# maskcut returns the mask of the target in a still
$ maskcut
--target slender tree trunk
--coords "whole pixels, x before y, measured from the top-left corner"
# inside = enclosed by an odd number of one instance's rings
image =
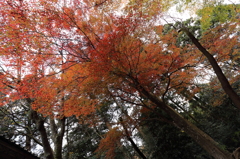
[[[54,142],[54,148],[55,146],[54,152],[55,156],[54,154],[55,159],[62,159],[62,146],[63,138],[65,131],[65,124],[66,118],[64,117],[61,119],[57,119],[58,121],[58,127],[56,124],[54,120],[55,119],[50,119],[51,130],[52,134],[52,138]],[[57,130],[60,129],[60,131]]]
[[[164,103],[157,97],[151,93],[147,91],[143,88],[142,87],[138,90],[145,96],[169,115],[172,118],[174,125],[185,132],[196,142],[212,156],[216,159],[232,159],[231,153],[227,152],[229,151],[224,151],[224,150],[220,148],[219,144],[215,142],[212,138],[198,128],[187,120],[183,118],[180,114],[175,111],[175,110]]]
[[[231,99],[235,105],[236,106],[240,109],[240,96],[234,91],[226,77],[223,73],[220,67],[217,62],[214,58],[200,43],[194,36],[187,28],[182,28],[181,31],[185,32],[194,44],[203,54],[208,60],[213,68],[213,69],[219,80],[223,89],[225,92]]]
[[[38,116],[37,112],[32,110],[32,115],[34,122],[35,120],[36,125],[41,137],[43,147],[44,151],[44,152],[46,159],[54,159],[53,151],[52,150],[50,144],[48,140],[48,138],[46,130],[44,126],[44,121],[45,120],[41,119],[42,118]]]
[[[26,141],[25,142],[26,146],[25,144],[25,148],[27,151],[31,151],[31,138],[28,136],[26,136]]]
[[[127,138],[130,142],[132,146],[134,149],[142,159],[148,159],[146,157],[141,151],[135,143],[130,136],[127,136]]]
[[[125,125],[122,120],[121,118],[121,122],[120,120],[122,126],[123,126],[125,133],[126,136],[129,141],[134,149],[142,159],[148,159],[146,157],[141,151],[132,139]]]
[[[45,158],[48,159],[54,159],[54,156],[53,151],[50,145],[48,138],[47,132],[44,126],[44,120],[39,116],[37,112],[32,109],[31,110],[31,106],[30,109],[30,117],[36,125],[37,129],[40,134],[42,143],[41,145],[43,146]],[[28,98],[26,98],[26,99],[30,106],[31,104],[33,101],[32,99]]]
[[[69,158],[70,154],[69,151],[70,153],[69,139],[69,120],[70,119],[66,118],[66,124],[65,122],[66,126],[66,129],[67,127],[66,132],[66,141],[67,153],[65,157],[68,158]]]
[[[31,140],[30,136],[26,135],[26,143],[25,141],[26,145],[25,146],[26,150],[30,151],[31,149]],[[29,130],[31,128],[31,123],[32,125],[31,121],[32,120],[28,118],[26,125],[27,125],[27,128],[30,128],[26,130],[27,132],[27,134],[31,134]]]

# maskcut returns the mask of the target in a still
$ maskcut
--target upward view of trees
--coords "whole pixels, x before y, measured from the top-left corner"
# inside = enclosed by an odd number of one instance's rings
[[[75,0],[71,1],[61,0],[8,0],[0,2],[0,58],[0,85],[1,101],[0,113],[1,119],[0,134],[19,143],[28,150],[46,159],[73,159],[77,158],[100,159],[136,158],[151,159],[163,158],[168,159],[206,158],[227,159],[240,158],[240,116],[239,111],[240,107],[239,72],[240,57],[239,18],[240,5],[235,3],[227,4],[210,0],[203,3],[196,1],[134,0]],[[180,10],[193,7],[198,18],[191,18],[185,21],[172,18],[168,20],[164,15],[172,5],[177,5]]]

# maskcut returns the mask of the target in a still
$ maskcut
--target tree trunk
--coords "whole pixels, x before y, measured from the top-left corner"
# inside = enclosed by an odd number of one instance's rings
[[[151,101],[159,107],[164,111],[172,118],[174,125],[185,132],[196,142],[212,156],[217,159],[232,159],[231,153],[227,152],[229,151],[224,151],[224,150],[220,148],[219,144],[215,142],[212,138],[198,128],[187,120],[183,118],[180,114],[175,111],[175,110],[164,103],[157,97],[155,96],[151,93],[147,91],[143,88],[142,88],[138,90]]]
[[[26,135],[26,140],[25,144],[26,142],[25,149],[28,151],[32,150],[31,149],[31,140],[30,136]],[[27,124],[27,128],[29,128],[31,127],[31,122],[30,124],[31,119],[28,119]],[[27,129],[26,132],[27,130],[27,134],[30,134],[30,131]]]
[[[164,105],[164,109],[172,118],[175,125],[179,128],[185,132],[196,142],[203,148],[211,155],[215,158],[218,159],[230,159],[232,158],[230,153],[223,150],[218,146],[221,146],[217,143],[209,136],[205,133],[199,129],[194,125],[185,119],[183,117],[170,107],[166,105]]]
[[[25,148],[27,151],[31,151],[31,140],[30,136],[26,135]],[[31,121],[32,120],[28,118],[26,125],[26,127],[29,129],[26,129],[26,133],[28,134],[32,134],[31,133],[29,130],[31,127],[31,123],[32,125]]]
[[[125,133],[126,136],[129,141],[134,149],[142,159],[147,159],[147,158],[141,151],[132,139],[125,125],[122,120],[122,118],[120,118],[121,120],[120,121],[122,126],[123,126]]]
[[[220,67],[217,62],[214,58],[200,43],[194,36],[187,28],[182,28],[181,31],[185,32],[194,44],[204,55],[208,60],[213,68],[213,69],[219,80],[223,89],[227,95],[228,95],[235,105],[236,106],[240,109],[240,97],[233,89],[229,83],[229,82],[226,77],[223,73]]]
[[[38,116],[37,112],[32,110],[32,117],[36,124],[38,130],[40,134],[41,138],[44,151],[44,156],[45,154],[46,159],[54,159],[53,151],[52,150],[50,144],[48,140],[48,138],[46,130],[44,126],[44,121],[45,120],[41,119],[42,118]]]
[[[25,148],[26,150],[30,152],[31,150],[31,138],[30,137],[26,135]]]
[[[55,149],[54,150],[54,155],[55,153],[54,157],[57,159],[62,159],[62,146],[63,138],[65,131],[65,122],[66,118],[64,117],[61,119],[57,119],[58,121],[59,128],[56,124],[54,120],[55,119],[50,119],[50,123],[51,127],[52,137],[54,144]],[[60,129],[60,131],[57,130]]]

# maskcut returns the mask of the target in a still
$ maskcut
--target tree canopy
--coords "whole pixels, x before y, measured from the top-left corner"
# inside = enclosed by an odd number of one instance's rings
[[[95,152],[108,158],[114,158],[115,151],[123,152],[124,147],[122,143],[123,139],[130,144],[133,150],[142,158],[146,157],[134,140],[136,134],[143,132],[141,124],[145,114],[149,114],[166,124],[167,129],[179,129],[178,135],[184,132],[210,155],[216,158],[231,158],[238,155],[230,152],[207,134],[195,120],[195,114],[212,112],[201,108],[200,112],[194,112],[188,111],[204,104],[200,101],[202,90],[207,88],[202,86],[202,80],[207,76],[212,76],[209,82],[209,90],[220,92],[212,105],[209,100],[203,101],[210,106],[221,106],[228,97],[234,104],[226,104],[226,111],[232,107],[240,108],[240,101],[239,90],[234,85],[239,79],[239,5],[219,5],[214,1],[209,1],[209,5],[204,5],[198,12],[200,19],[197,24],[191,21],[183,22],[176,21],[175,24],[161,24],[162,15],[169,7],[173,5],[174,1],[146,0],[126,1],[79,1],[51,0],[27,1],[21,0],[13,1],[0,1],[0,14],[1,26],[0,31],[1,79],[0,83],[1,101],[1,106],[8,106],[14,102],[22,100],[26,101],[29,110],[42,139],[45,155],[49,158],[57,157],[62,150],[62,143],[66,125],[66,117],[75,116],[79,119],[83,119],[89,122],[89,132],[94,128],[100,128],[101,122],[105,123],[108,130],[104,136],[100,133],[101,139],[95,139],[99,146]],[[57,137],[51,140],[56,143],[54,153],[51,149],[44,126],[45,119],[48,119],[51,126],[51,133]],[[98,112],[106,104],[113,118],[102,117]],[[198,3],[191,1],[180,1],[186,6],[192,3]],[[151,131],[151,125],[143,129]],[[213,73],[208,72],[213,69]],[[59,142],[61,147],[57,146]]]

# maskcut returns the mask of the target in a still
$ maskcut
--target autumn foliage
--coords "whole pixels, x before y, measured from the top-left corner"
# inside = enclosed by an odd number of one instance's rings
[[[193,53],[184,54],[184,48],[181,49],[176,46],[174,40],[177,35],[174,31],[166,35],[160,35],[162,26],[156,26],[157,33],[144,26],[144,23],[152,24],[151,21],[142,19],[136,15],[130,15],[127,17],[119,17],[115,16],[105,17],[107,25],[102,23],[101,30],[98,21],[94,22],[94,19],[102,17],[93,17],[87,21],[80,9],[69,8],[65,6],[61,8],[55,7],[54,2],[39,2],[42,7],[38,7],[34,2],[27,4],[16,1],[12,2],[2,2],[3,8],[1,13],[4,21],[4,25],[1,38],[3,43],[1,51],[3,61],[7,67],[3,68],[4,74],[2,85],[5,85],[4,92],[8,88],[11,95],[6,97],[5,101],[10,100],[15,100],[19,98],[29,98],[34,99],[33,108],[42,113],[47,115],[53,111],[59,111],[68,116],[75,115],[87,114],[93,111],[95,106],[99,101],[97,96],[105,94],[105,98],[109,92],[113,93],[119,90],[133,94],[138,91],[134,88],[130,86],[134,77],[149,90],[161,96],[169,90],[181,92],[184,88],[191,86],[195,72],[190,66],[195,65]],[[151,32],[152,36],[147,35],[147,32]],[[60,101],[64,97],[64,104]]]
[[[0,32],[1,75],[0,90],[3,95],[1,99],[1,106],[18,99],[28,98],[32,100],[32,108],[48,117],[57,115],[61,117],[88,115],[94,112],[105,101],[115,97],[133,106],[138,106],[150,109],[156,107],[156,103],[142,100],[146,97],[146,91],[165,101],[169,95],[177,99],[189,100],[200,90],[196,85],[196,78],[205,75],[203,67],[209,64],[192,43],[182,46],[177,45],[178,31],[173,29],[164,34],[162,26],[156,23],[155,19],[160,17],[150,14],[133,13],[139,11],[134,4],[127,15],[117,15],[112,12],[103,13],[109,9],[103,2],[103,8],[96,7],[96,2],[86,1],[82,3],[78,1],[67,2],[63,1],[28,1],[28,3],[20,1],[0,1],[0,7],[1,25]],[[233,64],[238,57],[238,51],[233,49],[238,43],[235,35],[237,23],[217,27],[203,35],[201,42],[216,58],[218,62],[228,61]],[[109,143],[113,139],[120,140],[121,133],[115,129],[111,129],[98,149],[107,150],[106,141],[111,148],[114,143]],[[112,157],[113,152],[106,152]]]

